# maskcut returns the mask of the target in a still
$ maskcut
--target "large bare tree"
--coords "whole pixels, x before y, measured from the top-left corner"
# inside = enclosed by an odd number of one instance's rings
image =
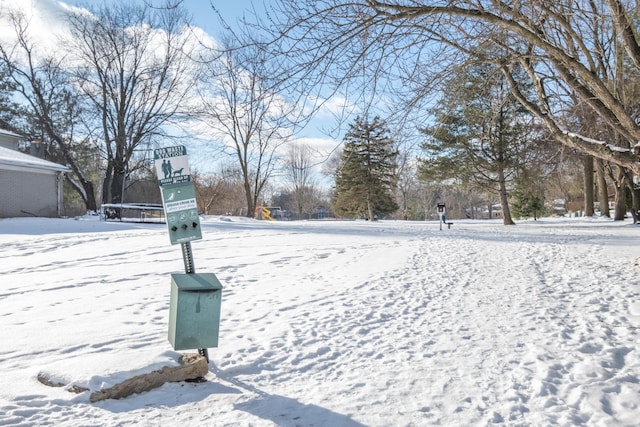
[[[252,216],[267,182],[275,172],[280,154],[279,149],[292,137],[292,119],[295,115],[295,106],[286,102],[274,89],[271,78],[273,72],[263,50],[253,46],[238,48],[228,41],[228,46],[211,60],[208,64],[201,93],[203,118],[218,140],[222,142],[224,153],[233,159],[241,171],[247,207],[247,216]]]
[[[68,17],[72,36],[68,41],[68,48],[76,57],[75,80],[86,100],[96,113],[92,123],[103,140],[105,157],[107,161],[103,190],[103,202],[122,202],[123,179],[137,167],[132,163],[136,150],[149,149],[154,139],[166,136],[166,126],[179,117],[185,106],[186,96],[198,75],[189,54],[194,45],[187,27],[187,14],[179,4],[158,8],[152,7],[147,3],[113,2],[92,10],[92,14],[71,12]]]
[[[44,138],[53,145],[52,149],[60,159],[52,159],[63,161],[74,173],[65,175],[66,179],[82,199],[88,211],[96,211],[97,207],[94,186],[79,157],[78,145],[86,145],[87,139],[77,141],[75,131],[80,121],[79,117],[81,112],[76,99],[74,88],[69,83],[65,63],[66,59],[64,55],[55,55],[45,52],[32,38],[33,29],[25,15],[17,10],[8,10],[5,17],[12,25],[15,35],[14,44],[0,44],[0,61],[7,72],[7,77],[12,83],[13,98],[21,100],[28,106],[27,110],[36,120],[31,125],[37,134],[31,137]]]
[[[313,204],[317,199],[317,193],[313,176],[312,150],[307,144],[290,144],[285,161],[285,167],[284,171],[287,179],[287,184],[294,200],[296,212],[298,218],[303,218],[303,213],[312,214]]]
[[[519,101],[547,126],[556,141],[600,159],[606,160],[640,174],[640,127],[615,79],[623,79],[631,74],[621,72],[621,66],[629,67],[636,72],[640,70],[640,46],[633,22],[635,2],[623,0],[524,0],[519,2],[486,0],[413,1],[395,0],[382,1],[372,0],[333,1],[327,0],[277,0],[271,23],[261,27],[271,31],[274,51],[292,64],[288,78],[314,85],[330,83],[336,88],[345,86],[365,67],[369,69],[379,91],[404,95],[403,102],[393,104],[394,108],[404,113],[415,107],[421,108],[433,90],[435,82],[463,57],[494,63],[502,69]],[[619,138],[604,141],[592,139],[580,134],[567,123],[564,112],[574,93],[593,110]],[[533,96],[519,90],[521,84],[510,73],[516,63],[528,72],[526,85],[535,87]]]

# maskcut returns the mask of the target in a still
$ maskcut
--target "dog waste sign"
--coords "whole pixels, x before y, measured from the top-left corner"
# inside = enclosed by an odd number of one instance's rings
[[[154,150],[154,160],[158,178],[158,183],[161,187],[165,185],[190,181],[190,173],[187,154],[185,146],[175,146],[173,147],[162,148]]]
[[[201,239],[202,237],[194,184],[191,182],[187,155],[185,146],[176,146],[154,150],[154,158],[158,177],[158,181],[161,191],[165,215],[171,242],[171,244],[179,244]]]

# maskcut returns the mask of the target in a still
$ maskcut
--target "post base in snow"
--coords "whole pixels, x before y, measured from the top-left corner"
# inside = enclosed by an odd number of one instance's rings
[[[208,371],[208,361],[202,355],[196,354],[184,354],[179,358],[180,366],[172,367],[167,367],[131,378],[110,388],[94,392],[90,396],[90,401],[95,402],[107,399],[118,399],[126,397],[130,395],[147,391],[159,387],[167,382],[177,382],[191,380],[196,380],[205,376]]]

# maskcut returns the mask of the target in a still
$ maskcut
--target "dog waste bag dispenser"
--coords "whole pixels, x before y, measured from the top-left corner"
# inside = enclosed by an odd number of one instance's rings
[[[187,154],[184,145],[157,149],[153,152],[171,244],[181,244],[185,270],[185,274],[171,274],[171,289],[169,323],[169,340],[175,350],[198,349],[199,353],[208,359],[207,348],[217,347],[219,330],[222,286],[213,273],[196,274],[191,247],[191,241],[202,239],[201,226],[198,212],[195,188],[190,176]]]
[[[197,209],[197,205],[195,192],[195,188],[192,182],[178,183],[165,185],[161,188],[162,192],[166,220],[170,238],[172,244],[183,243],[202,239],[199,215]]]
[[[165,215],[169,233],[171,244],[181,244],[196,240],[202,239],[200,227],[200,221],[198,213],[195,187],[191,179],[187,153],[185,146],[176,146],[158,149],[154,150],[154,159],[160,187]]]
[[[175,350],[181,350],[201,348],[212,348],[218,346],[218,340],[220,317],[221,293],[222,287],[215,275],[210,273],[198,274],[172,274],[169,326],[169,340]]]

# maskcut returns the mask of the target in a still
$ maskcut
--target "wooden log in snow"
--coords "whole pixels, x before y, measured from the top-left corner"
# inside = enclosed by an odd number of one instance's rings
[[[107,399],[118,399],[126,397],[132,394],[144,392],[159,387],[167,382],[177,382],[189,380],[195,380],[204,377],[208,371],[208,363],[205,357],[198,354],[186,354],[180,357],[180,365],[173,367],[163,367],[162,369],[134,377],[112,387],[94,392],[90,396],[90,401],[95,402]]]

